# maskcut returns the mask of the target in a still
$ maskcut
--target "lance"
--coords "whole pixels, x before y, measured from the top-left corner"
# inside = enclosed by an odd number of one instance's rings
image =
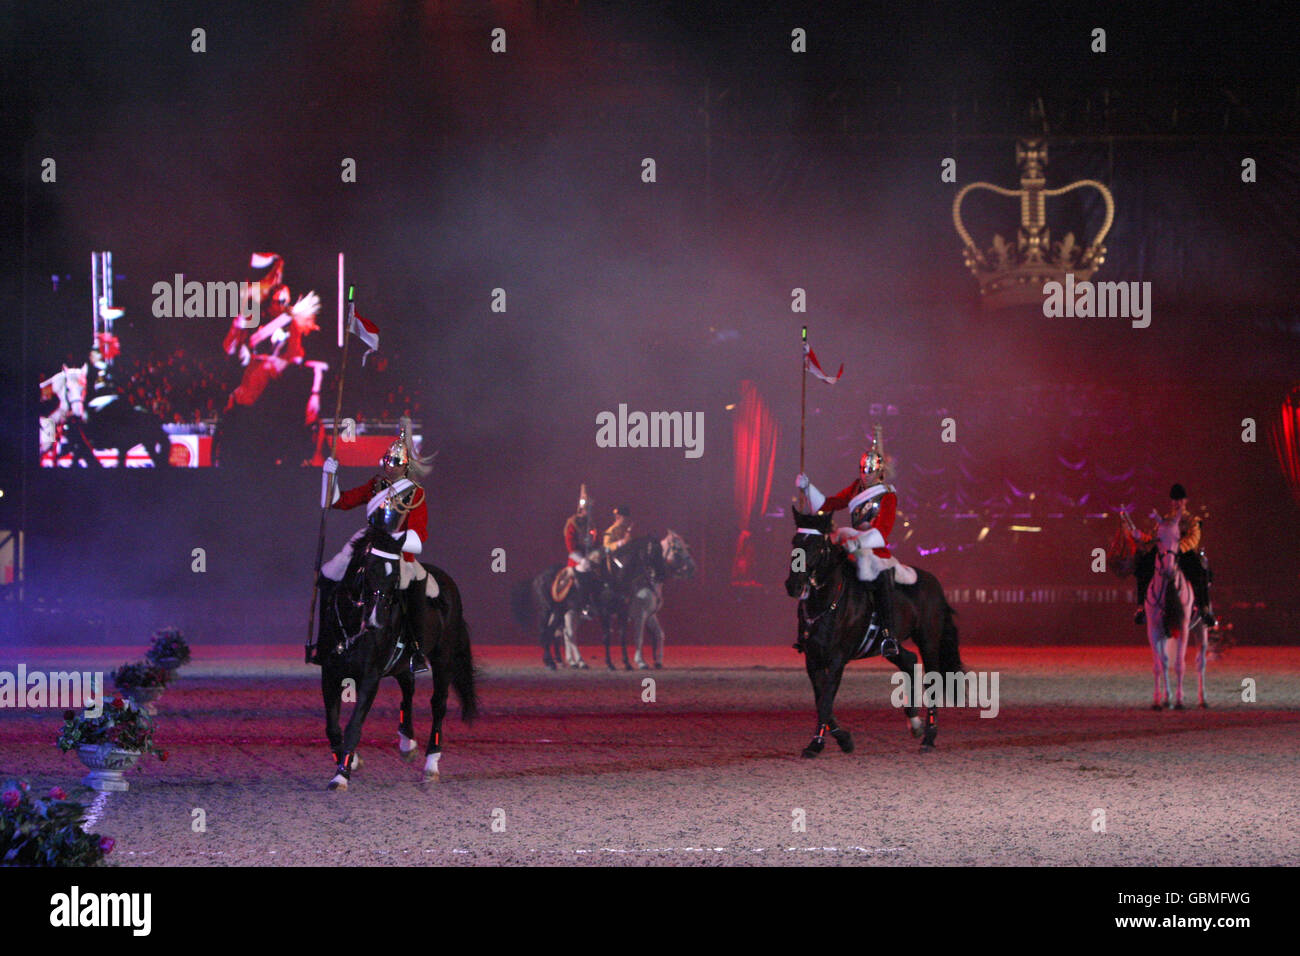
[[[807,325],[802,327],[801,338],[801,406],[800,439],[799,473],[804,475],[805,457],[806,388],[807,378]],[[805,490],[800,488],[799,495],[803,510],[807,510],[808,500]]]
[[[311,656],[316,643],[315,624],[316,602],[320,572],[322,566],[327,514],[333,499],[337,472],[329,475],[324,503],[321,512],[311,594],[307,639],[305,645],[305,663],[311,663]],[[343,387],[347,364],[348,344],[345,330],[342,342],[342,353],[329,457],[335,458],[338,440],[338,429],[341,412]],[[355,311],[354,286],[349,285],[347,291],[348,329],[353,325]],[[340,278],[342,274],[342,254],[340,254]]]

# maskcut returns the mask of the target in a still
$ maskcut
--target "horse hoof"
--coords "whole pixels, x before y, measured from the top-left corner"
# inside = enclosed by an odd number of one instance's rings
[[[642,670],[648,670],[649,666],[643,662],[642,662],[637,665],[637,669]]]
[[[814,738],[803,750],[801,755],[805,758],[816,758],[823,750],[825,746],[823,738]]]
[[[422,784],[427,785],[432,784],[436,784],[440,782],[440,773],[436,772],[424,773],[422,780]]]
[[[616,668],[612,663],[607,665],[608,666],[608,670],[612,672],[616,671]]]
[[[577,669],[588,669],[588,664],[584,661],[580,661],[576,665]]]
[[[854,742],[851,733],[846,730],[842,730],[833,733],[834,738],[841,751],[845,753],[852,753],[854,749]]]
[[[557,669],[557,664],[553,661],[548,661],[550,660],[544,662],[545,666],[549,669],[553,670]]]
[[[399,745],[399,755],[402,761],[408,763],[414,762],[417,758],[419,751],[418,746],[414,745],[414,741],[412,741],[412,747],[408,750],[403,750]]]
[[[344,777],[340,774],[336,774],[329,782],[327,789],[331,791],[346,791],[348,788],[348,779]]]
[[[361,768],[362,764],[361,758],[360,758],[358,753],[354,752],[352,756],[352,760],[350,766],[350,771],[354,772]]]
[[[927,754],[933,752],[936,746],[931,742],[922,742],[918,751],[923,754]]]
[[[1179,701],[1173,707],[1174,710],[1186,710],[1185,706],[1183,702]]]
[[[920,718],[908,718],[911,735],[915,738],[920,738],[924,731],[924,725]]]
[[[634,670],[633,666],[630,664],[625,664],[625,669],[626,671],[630,671]]]
[[[1204,700],[1200,700],[1198,707],[1202,709],[1209,709],[1208,702]]]

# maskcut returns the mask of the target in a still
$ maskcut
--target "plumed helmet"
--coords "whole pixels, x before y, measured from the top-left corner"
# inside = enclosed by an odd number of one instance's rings
[[[579,510],[587,507],[590,503],[590,498],[585,483],[582,483],[580,487],[580,495],[578,503]]]
[[[869,475],[885,469],[886,461],[883,449],[882,429],[881,425],[875,425],[872,445],[862,456],[860,462],[860,470],[863,475]]]
[[[1170,494],[1170,499],[1175,501],[1187,499],[1187,494],[1184,488],[1180,483],[1176,483],[1171,487]]]
[[[391,445],[380,461],[381,466],[390,465],[406,468],[410,463],[412,455],[409,432],[409,419],[403,418],[399,436]]]

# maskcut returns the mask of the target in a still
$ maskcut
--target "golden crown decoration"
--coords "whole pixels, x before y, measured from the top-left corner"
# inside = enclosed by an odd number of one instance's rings
[[[1114,199],[1108,188],[1098,180],[1084,179],[1056,189],[1047,189],[1044,170],[1047,163],[1047,145],[1043,139],[1018,139],[1015,158],[1021,170],[1020,189],[1008,189],[984,182],[970,183],[959,190],[953,201],[953,219],[956,230],[964,243],[963,254],[965,263],[979,282],[982,301],[986,310],[1042,303],[1044,283],[1055,281],[1064,283],[1066,273],[1073,273],[1076,282],[1086,280],[1104,263],[1106,251],[1103,242],[1114,220]],[[969,193],[980,188],[999,195],[1019,199],[1021,218],[1017,240],[1014,244],[995,233],[990,249],[982,252],[961,221],[961,204]],[[1102,195],[1106,211],[1102,227],[1089,245],[1081,246],[1072,231],[1054,245],[1046,221],[1046,200],[1081,188],[1093,188]]]

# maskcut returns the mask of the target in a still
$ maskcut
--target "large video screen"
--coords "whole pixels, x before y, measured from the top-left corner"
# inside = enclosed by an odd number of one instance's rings
[[[220,466],[319,466],[332,447],[341,464],[373,466],[392,441],[402,416],[412,418],[412,442],[419,452],[421,403],[405,384],[389,384],[389,356],[371,351],[378,341],[369,323],[338,307],[343,273],[310,276],[304,292],[289,289],[284,256],[272,251],[249,255],[246,279],[202,282],[176,272],[169,280],[121,282],[131,269],[130,258],[97,251],[90,258],[91,297],[85,335],[74,333],[61,362],[42,370],[38,411],[39,463],[42,468],[200,468]],[[357,334],[346,336],[353,356],[335,439],[335,408],[342,351],[338,344],[344,312]],[[158,333],[161,328],[175,329],[179,319],[188,320],[183,338]],[[119,303],[114,300],[114,278],[119,284]]]

